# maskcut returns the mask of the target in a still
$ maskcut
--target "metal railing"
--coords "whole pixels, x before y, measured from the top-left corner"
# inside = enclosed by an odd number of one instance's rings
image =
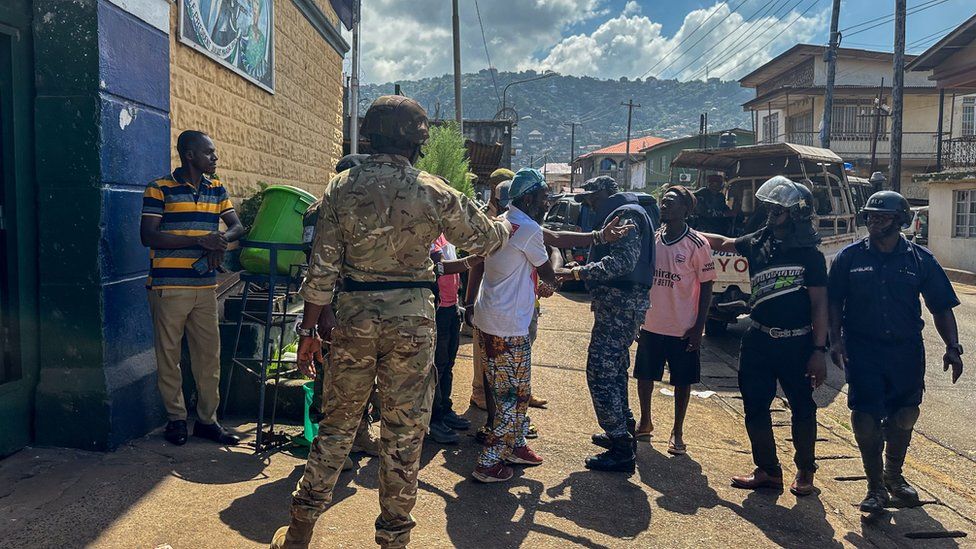
[[[943,168],[964,167],[976,167],[976,136],[964,136],[959,137],[943,139],[941,164]]]
[[[845,159],[870,157],[872,146],[872,135],[859,132],[853,133],[834,132],[831,137],[830,149]],[[930,159],[934,161],[937,156],[938,132],[904,132],[902,139],[902,156],[906,159]],[[820,137],[819,132],[791,132],[777,136],[775,141],[814,146],[820,146]],[[890,134],[886,133],[878,136],[874,153],[882,159],[890,156],[891,143]]]

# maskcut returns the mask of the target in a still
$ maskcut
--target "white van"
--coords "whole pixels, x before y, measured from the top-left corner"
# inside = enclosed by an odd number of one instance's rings
[[[735,215],[730,220],[726,236],[740,236],[761,229],[766,221],[765,209],[755,198],[755,191],[770,177],[782,175],[799,182],[810,181],[814,198],[818,230],[823,240],[820,248],[830,264],[837,253],[858,238],[857,210],[842,159],[830,150],[786,143],[776,143],[723,149],[683,150],[671,164],[672,168],[688,168],[724,174],[728,183],[725,191],[727,202]],[[712,336],[723,333],[728,324],[736,322],[739,316],[749,312],[748,302],[751,290],[747,259],[737,254],[715,252],[714,257],[718,278],[713,287],[713,300],[705,332]]]

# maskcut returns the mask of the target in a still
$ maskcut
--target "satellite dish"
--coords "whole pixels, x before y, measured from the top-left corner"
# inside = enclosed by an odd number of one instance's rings
[[[497,112],[493,119],[498,120],[507,120],[511,122],[513,126],[517,125],[519,118],[518,114],[513,107],[505,107]]]

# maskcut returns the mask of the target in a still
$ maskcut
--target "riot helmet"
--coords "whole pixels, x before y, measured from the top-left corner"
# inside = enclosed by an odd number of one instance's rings
[[[891,214],[895,216],[895,222],[902,228],[907,228],[910,224],[912,220],[912,215],[909,203],[905,197],[898,193],[893,191],[880,191],[871,195],[862,209],[860,213],[866,220],[868,213],[880,213]]]
[[[800,183],[795,182],[784,176],[774,176],[765,182],[756,192],[756,198],[768,204],[780,206],[789,210],[791,220],[796,221],[807,221],[813,218],[814,212],[814,200],[810,189]]]

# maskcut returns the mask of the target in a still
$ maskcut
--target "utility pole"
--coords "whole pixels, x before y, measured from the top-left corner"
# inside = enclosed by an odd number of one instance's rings
[[[895,18],[893,80],[892,129],[890,159],[889,182],[892,190],[899,193],[901,189],[901,171],[903,124],[903,112],[904,108],[903,97],[904,90],[906,15],[906,0],[895,0]]]
[[[631,98],[627,103],[621,103],[622,106],[628,106],[627,130],[625,152],[624,179],[623,188],[629,189],[630,185],[630,166],[631,162],[630,151],[630,146],[632,122],[632,114],[634,108],[640,108],[641,104],[635,104]]]
[[[828,49],[824,55],[827,66],[827,76],[825,102],[822,122],[821,145],[822,148],[829,149],[831,132],[833,98],[836,74],[837,49],[840,41],[840,33],[838,32],[839,16],[841,0],[833,0],[830,33],[830,40]]]
[[[454,79],[455,97],[455,117],[460,131],[463,137],[463,120],[461,90],[461,64],[459,22],[459,4],[458,0],[452,0],[453,14],[452,18],[453,32]]]
[[[570,190],[574,189],[573,188],[573,163],[575,159],[575,128],[582,125],[582,124],[575,122],[563,124],[571,127],[571,148],[569,157],[570,175]]]
[[[883,110],[883,102],[884,98],[883,94],[884,82],[883,76],[881,82],[875,102],[875,109],[872,132],[870,173],[877,171],[877,162],[876,158],[877,146],[880,130],[880,122]]]
[[[358,0],[353,7],[352,22],[352,64],[348,95],[350,103],[349,107],[350,121],[349,131],[350,141],[350,154],[358,154],[359,128],[359,55],[360,21],[360,3]]]

